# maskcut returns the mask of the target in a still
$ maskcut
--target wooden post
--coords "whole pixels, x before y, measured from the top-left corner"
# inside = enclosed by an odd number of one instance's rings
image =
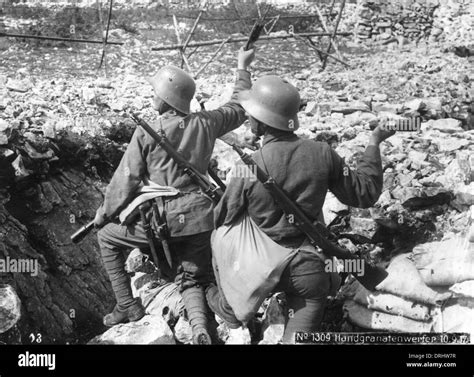
[[[181,38],[179,32],[179,28],[176,16],[173,13],[173,18],[174,28],[178,43],[181,44]],[[181,62],[181,67],[183,67],[183,63],[186,64],[187,69],[191,74],[191,68],[189,64],[188,60],[183,51],[183,48],[180,48],[179,51],[181,56],[182,64]]]
[[[313,44],[309,43],[305,38],[295,35],[296,39],[302,40],[302,41],[310,47],[317,51],[320,55],[321,54],[325,55],[325,58],[331,58],[350,68],[350,65],[342,60],[328,53],[323,51],[314,45],[314,41]]]
[[[328,28],[325,22],[322,14],[320,11],[319,7],[315,4],[315,8],[318,15],[318,17],[323,28],[325,32],[329,32]],[[340,54],[337,46],[332,38],[329,39],[328,53],[328,55],[331,51],[331,46],[333,47],[339,59],[341,59],[341,55]]]
[[[224,40],[215,52],[205,64],[200,68],[196,74],[195,73],[194,79],[197,79],[200,74],[205,70],[210,63],[214,60],[221,50],[231,37],[228,37],[228,39]]]
[[[337,31],[342,15],[345,5],[345,1],[347,0],[342,0],[342,1],[340,9],[336,23],[334,28],[333,33],[331,37],[331,40],[335,38],[337,34]],[[323,65],[321,69],[321,71],[325,69],[327,62],[327,56],[323,62]],[[329,54],[331,47],[329,44],[327,52]]]
[[[268,35],[264,35],[259,38],[259,40],[265,40],[284,39],[295,38],[295,35],[305,37],[312,37],[316,36],[318,37],[331,35],[332,34],[321,32],[307,32],[309,33],[290,34]],[[228,43],[246,42],[248,39],[248,37],[233,37],[229,39],[219,39],[207,41],[190,42],[187,47],[198,47],[214,45],[218,45],[225,41]],[[160,51],[167,50],[180,49],[184,46],[181,44],[175,44],[171,45],[167,45],[154,47],[150,50],[154,51]],[[351,32],[339,32],[335,35],[346,36],[350,36],[354,34]]]
[[[110,25],[111,17],[113,5],[113,0],[110,0],[109,10],[107,26],[106,30],[106,34],[104,40],[103,48],[100,62],[99,66],[99,70],[101,68],[105,58],[106,48],[107,44],[108,36]]]

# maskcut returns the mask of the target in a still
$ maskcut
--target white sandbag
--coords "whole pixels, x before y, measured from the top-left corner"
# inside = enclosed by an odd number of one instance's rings
[[[448,286],[468,280],[474,280],[474,244],[468,242],[467,238],[455,238],[443,241],[427,243],[417,246],[413,250],[413,259],[417,268],[426,284],[432,286]]]
[[[168,325],[160,315],[147,315],[140,319],[139,321],[116,325],[112,327],[104,333],[96,337],[89,342],[89,344],[103,344],[126,345],[137,345],[160,344],[176,344],[173,334]]]
[[[395,332],[404,332],[417,333],[430,332],[432,327],[432,322],[427,322],[417,321],[401,316],[392,315],[387,313],[371,310],[351,300],[347,300],[344,305],[344,310],[347,311],[349,320],[356,325],[368,329]]]
[[[215,230],[211,239],[213,254],[213,261],[217,279],[229,304],[240,321],[246,322],[256,313],[263,301],[277,284],[284,269],[296,252],[296,250],[287,249],[277,244],[262,231],[246,213],[239,221],[229,226],[222,226]]]
[[[466,333],[470,335],[471,344],[474,344],[474,300],[470,299],[468,300],[453,300],[453,303],[442,308],[439,314],[434,317],[434,331],[441,333]]]
[[[370,309],[384,312],[389,314],[402,316],[419,321],[426,321],[430,320],[430,309],[427,305],[419,304],[414,302],[388,293],[374,292],[369,291],[358,283],[358,288],[354,297],[354,301]]]
[[[17,323],[20,318],[21,314],[21,303],[19,298],[12,286],[3,284],[0,284],[0,334],[7,331],[13,327]]]
[[[408,259],[406,255],[402,254],[392,259],[387,269],[388,275],[376,288],[376,290],[386,292],[418,302],[435,305],[439,305],[451,297],[452,293],[439,293],[430,288],[426,285],[416,267],[412,261]]]
[[[449,290],[455,294],[457,296],[467,297],[470,298],[474,298],[474,280],[468,280],[470,281],[465,281],[461,283],[457,283],[450,287]]]

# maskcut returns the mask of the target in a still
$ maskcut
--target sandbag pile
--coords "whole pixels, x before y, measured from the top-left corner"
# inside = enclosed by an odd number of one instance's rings
[[[376,287],[376,291],[369,292],[356,281],[352,282],[349,288],[345,288],[346,301],[344,307],[350,322],[362,328],[373,330],[393,332],[461,332],[470,334],[471,339],[474,335],[474,245],[463,238],[454,238],[443,241],[427,243],[415,247],[411,254],[403,254],[393,258],[387,269],[389,276]]]

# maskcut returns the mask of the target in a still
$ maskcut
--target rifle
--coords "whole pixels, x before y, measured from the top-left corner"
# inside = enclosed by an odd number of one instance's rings
[[[258,40],[265,25],[265,19],[268,12],[270,8],[269,4],[263,16],[256,20],[256,21],[252,28],[248,39],[244,47],[245,51],[249,50],[254,43]]]
[[[131,119],[146,131],[157,143],[178,165],[201,189],[204,194],[208,196],[217,204],[222,196],[222,191],[203,175],[197,171],[197,169],[179,154],[164,135],[160,135],[155,131],[151,127],[149,124],[132,112],[130,115]]]
[[[209,197],[217,204],[222,196],[222,190],[198,172],[197,169],[181,156],[172,146],[164,135],[160,135],[156,132],[142,119],[132,112],[130,116],[132,120],[136,122],[138,126],[142,127],[175,161],[184,171],[201,189]],[[71,241],[74,243],[78,243],[84,239],[89,232],[94,228],[94,222],[91,221],[76,232],[71,237]],[[219,180],[218,184],[222,184],[222,189],[226,186]],[[214,179],[218,179],[217,174]]]
[[[278,186],[274,179],[262,170],[256,163],[251,156],[242,151],[238,146],[232,145],[233,149],[237,152],[244,163],[256,174],[257,178],[271,194],[273,198],[285,214],[289,221],[293,219],[292,223],[307,236],[312,246],[321,248],[323,252],[330,256],[334,256],[340,259],[347,259],[351,260],[360,259],[364,264],[365,275],[361,276],[353,275],[363,286],[369,290],[374,290],[377,285],[387,277],[388,273],[382,268],[369,264],[366,259],[356,254],[352,254],[349,250],[345,249],[330,241],[327,237],[332,235],[323,224],[319,223],[314,224],[297,204],[289,198],[282,188]]]

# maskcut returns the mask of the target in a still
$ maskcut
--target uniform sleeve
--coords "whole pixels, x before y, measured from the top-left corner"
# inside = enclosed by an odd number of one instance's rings
[[[250,72],[243,70],[237,70],[236,81],[233,93],[230,101],[215,110],[205,112],[210,120],[210,130],[214,138],[218,138],[227,133],[239,127],[245,120],[245,111],[238,102],[238,95],[241,91],[246,90],[251,88]]]
[[[144,153],[143,149],[144,143],[144,135],[141,129],[137,127],[116,171],[107,187],[103,204],[101,210],[106,219],[113,220],[130,202],[134,197],[136,191],[146,173],[146,162],[144,158]]]
[[[228,184],[226,191],[214,210],[214,221],[215,229],[222,225],[227,225],[232,223],[247,209],[247,198],[246,193],[249,186],[249,175],[238,174],[248,168],[246,166],[239,162],[234,167],[231,172],[233,175]]]
[[[354,207],[367,208],[373,205],[378,199],[382,192],[383,180],[383,175],[380,151],[378,146],[368,146],[363,156],[359,161],[355,170],[351,170],[344,162],[344,161],[333,149],[328,146],[329,162],[329,189],[342,203]]]

